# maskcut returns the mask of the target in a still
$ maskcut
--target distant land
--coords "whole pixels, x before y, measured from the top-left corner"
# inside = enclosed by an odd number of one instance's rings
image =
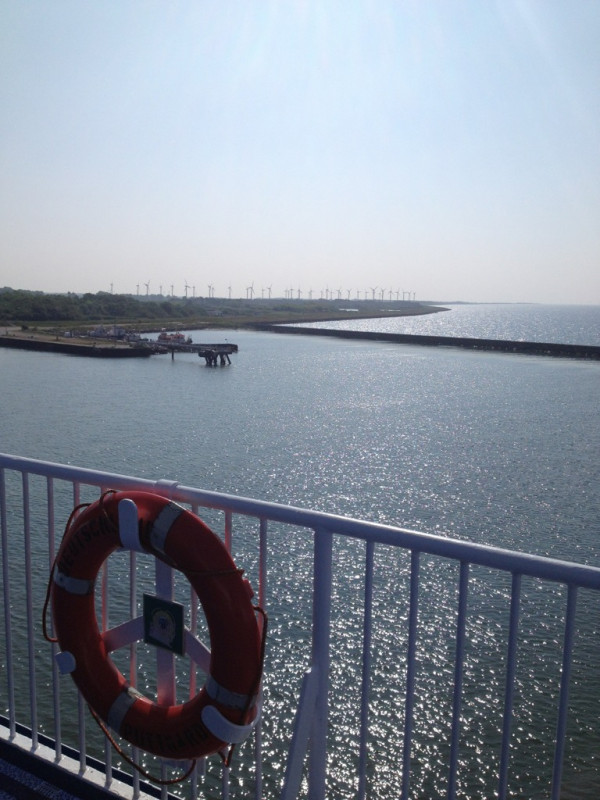
[[[249,328],[277,333],[326,336],[428,346],[458,347],[478,350],[600,360],[600,347],[454,337],[397,334],[309,327],[300,327],[299,323],[308,322],[422,315],[448,310],[444,306],[410,300],[369,300],[266,298],[231,299],[194,297],[182,298],[143,297],[102,292],[95,294],[50,294],[0,288],[0,347],[114,358],[147,357],[153,353],[186,348],[185,344],[155,346],[142,338],[141,334],[162,330],[188,330]],[[206,349],[218,346],[205,344]]]
[[[123,295],[106,292],[79,294],[56,294],[6,288],[0,288],[0,327],[26,329],[85,328],[90,325],[120,325],[143,333],[163,328],[179,328],[196,329],[221,327],[225,328],[251,326],[257,323],[293,323],[347,319],[422,315],[447,310],[438,305],[411,300],[381,299],[356,300],[336,299],[255,298],[238,299],[207,297],[176,297],[153,295]]]

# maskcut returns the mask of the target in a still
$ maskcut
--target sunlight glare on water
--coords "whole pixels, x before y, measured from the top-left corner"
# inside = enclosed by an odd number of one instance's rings
[[[598,565],[600,561],[597,536],[600,507],[597,461],[600,445],[598,364],[558,360],[241,332],[227,333],[241,347],[230,368],[206,368],[197,356],[179,354],[126,363],[0,350],[5,414],[0,419],[1,449],[22,455],[193,485]],[[266,754],[265,797],[277,797],[302,676],[310,661],[312,543],[305,533],[273,526],[269,529],[269,632],[265,685],[264,743]],[[504,576],[471,569],[458,794],[484,800],[497,788],[499,739],[502,718],[510,581]],[[411,780],[411,798],[445,796],[451,718],[458,568],[439,559],[422,558]],[[522,798],[548,795],[565,597],[561,590],[525,581],[514,727],[512,793]],[[373,659],[368,770],[369,798],[397,797],[401,785],[410,556],[380,546],[375,550]],[[357,541],[334,542],[330,795],[341,798],[355,795],[365,550]],[[593,799],[600,793],[598,649],[600,622],[597,600],[582,593],[579,606],[564,796]],[[234,555],[256,584],[258,523],[239,520],[233,530]],[[118,563],[110,570],[115,621],[127,615],[128,598]],[[253,771],[242,747],[234,776],[234,796],[247,797]],[[218,796],[218,764],[210,768],[205,796]],[[140,658],[140,680],[151,690],[153,678],[145,657]],[[73,498],[59,488],[58,511],[67,515]],[[207,512],[207,521],[222,534],[223,516]],[[190,332],[196,341],[216,334]],[[179,596],[188,604],[185,584]],[[38,565],[42,577],[49,565]]]

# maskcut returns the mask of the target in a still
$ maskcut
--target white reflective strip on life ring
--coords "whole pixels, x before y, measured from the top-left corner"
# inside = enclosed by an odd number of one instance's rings
[[[69,593],[83,596],[85,595],[92,594],[94,590],[94,581],[76,578],[66,575],[55,568],[54,573],[54,581],[56,585],[64,589]]]
[[[118,503],[119,537],[123,547],[130,550],[140,552],[145,552],[139,540],[139,520],[137,507],[134,501],[126,497]]]
[[[222,686],[209,674],[206,682],[205,687],[208,694],[213,700],[223,706],[237,710],[243,710],[252,706],[256,698],[255,696],[250,697],[247,695],[231,691]]]
[[[184,510],[182,507],[174,503],[170,503],[161,510],[153,524],[150,533],[150,541],[153,548],[164,554],[165,543],[169,532],[176,519]]]
[[[117,732],[119,732],[122,723],[127,713],[132,706],[141,695],[130,686],[128,689],[119,693],[109,710],[106,721],[110,728]]]
[[[203,708],[201,713],[202,721],[207,729],[217,738],[224,742],[232,744],[237,744],[243,742],[250,734],[256,725],[260,717],[260,707],[253,721],[246,725],[238,725],[225,718],[214,706],[208,705]]]

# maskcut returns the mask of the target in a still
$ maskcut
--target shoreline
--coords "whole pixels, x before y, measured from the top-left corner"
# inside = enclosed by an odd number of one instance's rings
[[[156,353],[151,343],[142,341],[138,343],[106,338],[79,336],[68,337],[57,332],[76,327],[55,322],[43,327],[31,327],[4,326],[5,334],[0,334],[0,347],[92,357],[115,358],[148,357]],[[135,329],[137,333],[147,334],[158,333],[163,330],[176,331],[229,330],[252,329],[257,325],[279,325],[359,319],[417,316],[449,310],[443,307],[418,305],[400,309],[372,310],[359,312],[313,313],[295,315],[267,312],[255,318],[215,317],[203,321],[170,320],[171,324],[161,320],[154,324],[138,325],[123,323],[122,327],[127,330]]]
[[[422,316],[451,310],[447,307],[427,305],[419,305],[398,310],[392,309],[382,311],[370,310],[346,312],[330,312],[299,314],[293,314],[278,312],[270,312],[252,317],[212,317],[208,320],[196,321],[174,320],[171,325],[161,322],[159,327],[153,324],[143,325],[137,329],[142,333],[154,333],[163,330],[178,330],[185,331],[215,329],[231,330],[240,329],[253,329],[255,325],[265,324],[280,325],[298,325],[308,323],[405,317]]]
[[[290,319],[289,315],[265,314],[254,320],[240,320],[219,318],[188,324],[184,320],[180,320],[167,327],[152,325],[139,329],[143,333],[155,333],[161,330],[252,330],[292,335],[326,336],[349,339],[426,346],[450,347],[480,351],[547,356],[600,361],[600,346],[590,345],[428,335],[423,335],[334,329],[318,327],[301,327],[302,323],[327,322],[344,320],[418,316],[451,310],[440,306],[415,306],[401,310],[392,310],[363,312],[328,314],[309,314]],[[148,357],[156,353],[151,341],[127,342],[106,339],[72,338],[61,336],[53,328],[25,330],[14,327],[0,336],[0,347],[58,353],[90,357],[113,358],[125,358]]]

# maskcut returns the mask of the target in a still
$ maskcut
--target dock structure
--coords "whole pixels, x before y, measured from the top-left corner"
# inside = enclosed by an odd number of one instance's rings
[[[57,335],[41,334],[25,335],[25,334],[0,335],[0,347],[5,347],[90,357],[123,358],[148,357],[152,355],[170,353],[173,360],[176,352],[189,352],[196,353],[205,360],[208,366],[224,365],[231,364],[230,355],[238,352],[238,345],[230,343],[195,344],[190,342],[162,341],[151,342],[144,340],[133,343],[124,343],[116,340],[112,341],[80,338],[76,340],[65,340]]]
[[[5,347],[43,352],[60,353],[70,355],[103,358],[145,358],[152,355],[152,350],[143,344],[125,344],[115,341],[107,341],[103,343],[92,339],[88,340],[80,339],[76,341],[66,341],[57,337],[33,335],[28,336],[22,335],[5,335],[0,337],[0,347]]]
[[[203,344],[167,342],[158,342],[154,350],[157,353],[163,353],[170,352],[173,360],[176,352],[188,352],[197,353],[199,357],[205,359],[207,366],[214,366],[231,364],[230,355],[238,352],[238,345],[230,343],[215,343]]]

